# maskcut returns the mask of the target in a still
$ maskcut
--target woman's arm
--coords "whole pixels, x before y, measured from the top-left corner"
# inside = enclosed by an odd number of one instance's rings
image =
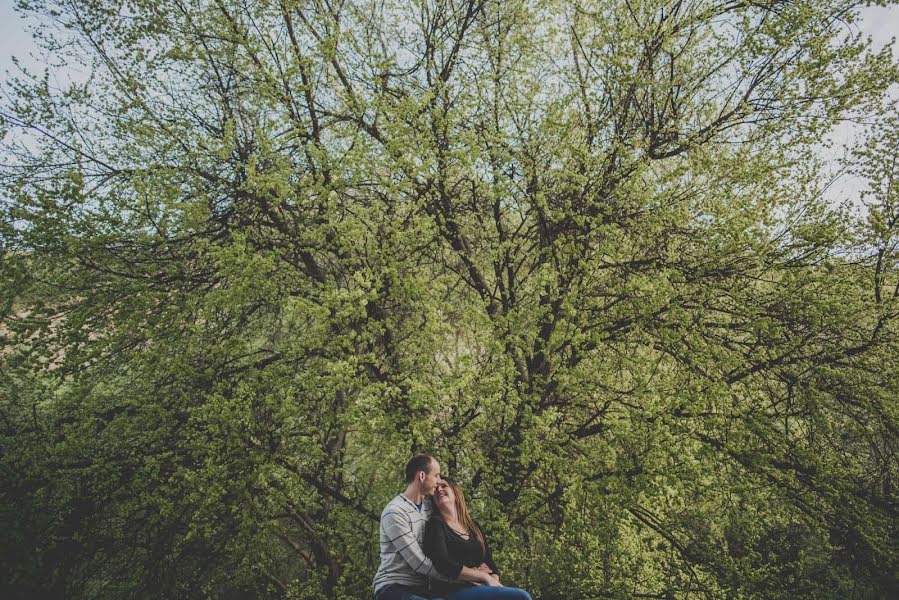
[[[484,562],[498,579],[499,571],[493,559],[491,549],[485,537],[484,542],[485,555]]]
[[[491,548],[487,540],[486,535],[483,534],[483,530],[476,522],[476,525],[481,532],[483,537],[484,549],[484,559],[482,565],[486,565],[493,578],[497,581],[495,585],[503,585],[500,581],[498,568],[493,560]]]
[[[478,569],[483,570],[488,569],[488,572],[492,573],[498,579],[499,575],[499,571],[493,559],[491,549],[483,530],[477,522],[475,522],[475,526],[480,530],[483,537],[483,550],[484,548],[483,560]]]

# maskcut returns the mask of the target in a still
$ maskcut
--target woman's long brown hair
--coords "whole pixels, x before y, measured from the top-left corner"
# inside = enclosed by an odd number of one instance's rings
[[[461,487],[454,481],[446,476],[441,479],[446,482],[454,492],[456,513],[459,521],[467,530],[473,533],[480,543],[482,547],[482,551],[485,552],[485,542],[483,534],[470,516],[464,496]]]

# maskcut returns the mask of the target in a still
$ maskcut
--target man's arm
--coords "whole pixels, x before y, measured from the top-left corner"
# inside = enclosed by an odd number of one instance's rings
[[[433,577],[438,575],[434,568],[432,563],[425,555],[417,539],[412,530],[412,525],[408,515],[398,512],[392,512],[382,515],[381,524],[387,538],[401,555],[410,568],[421,575]]]

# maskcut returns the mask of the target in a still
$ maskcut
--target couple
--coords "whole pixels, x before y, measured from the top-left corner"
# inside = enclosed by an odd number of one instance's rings
[[[448,600],[531,600],[530,594],[521,589],[502,586],[483,533],[469,515],[461,488],[454,481],[441,477],[439,461],[426,454],[413,456],[406,466],[406,490],[388,503],[381,515],[380,526],[380,565],[373,582],[376,600],[420,600],[439,597]],[[433,496],[433,508],[426,496]]]

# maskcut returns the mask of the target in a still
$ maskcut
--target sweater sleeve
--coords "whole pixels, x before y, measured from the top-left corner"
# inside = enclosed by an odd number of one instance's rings
[[[424,550],[425,554],[432,562],[436,570],[442,575],[453,580],[457,579],[463,568],[462,564],[450,558],[447,548],[446,532],[442,522],[437,518],[433,518],[428,521],[424,538]]]
[[[393,512],[383,514],[381,524],[388,538],[412,570],[419,574],[427,576],[432,574],[433,566],[431,561],[426,557],[413,532],[411,524],[407,515]]]

